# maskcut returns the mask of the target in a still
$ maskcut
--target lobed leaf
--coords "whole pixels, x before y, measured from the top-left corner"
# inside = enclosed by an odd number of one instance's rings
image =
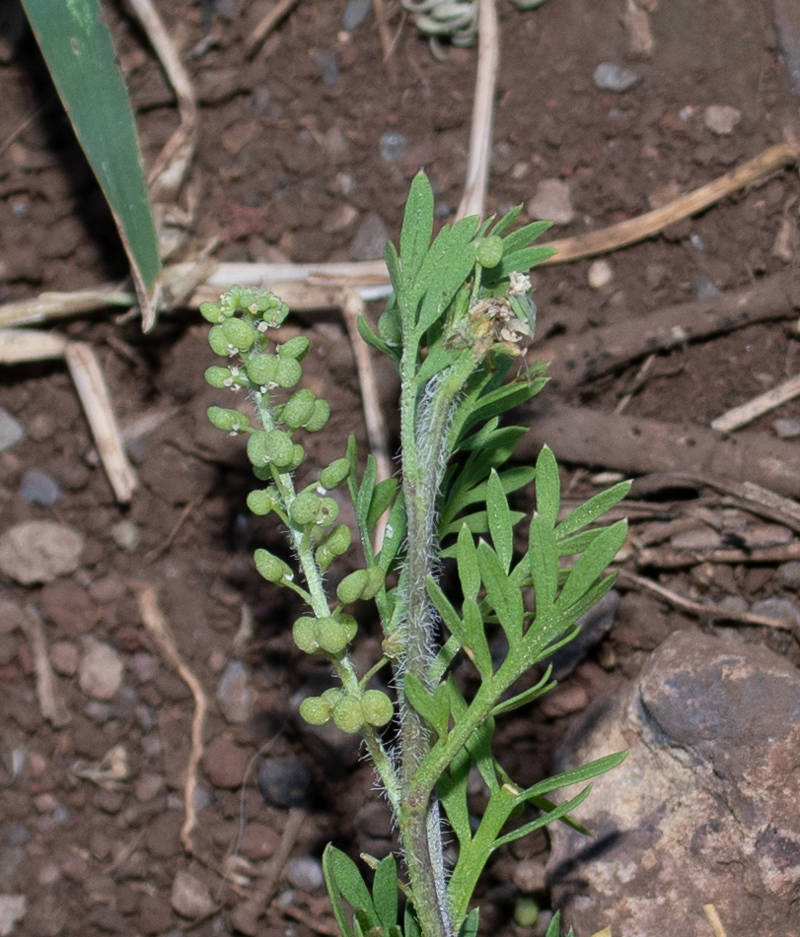
[[[484,541],[480,541],[477,551],[481,576],[486,589],[488,600],[497,615],[499,622],[505,633],[511,648],[518,646],[521,641],[524,617],[524,609],[521,595],[518,590],[510,588],[509,579],[496,552]]]
[[[543,446],[536,463],[536,511],[552,528],[556,525],[560,501],[560,481],[557,463],[552,451],[549,447]]]
[[[379,864],[374,877],[372,894],[375,910],[384,930],[388,933],[389,929],[397,925],[398,909],[398,891],[397,864],[393,855],[389,854]]]
[[[411,184],[406,204],[400,238],[400,254],[404,289],[409,290],[417,280],[432,238],[434,211],[434,197],[430,183],[425,173],[421,171],[416,174]]]
[[[486,499],[488,524],[493,546],[505,573],[509,570],[513,553],[513,527],[509,505],[502,484],[494,467],[490,472],[486,490]]]
[[[625,498],[630,490],[631,482],[626,481],[616,484],[611,488],[597,494],[571,512],[556,528],[556,537],[560,540],[593,522],[608,510]]]
[[[575,605],[588,591],[592,587],[614,558],[624,542],[627,534],[627,523],[621,520],[604,529],[594,540],[571,569],[558,600],[558,607],[565,610]]]

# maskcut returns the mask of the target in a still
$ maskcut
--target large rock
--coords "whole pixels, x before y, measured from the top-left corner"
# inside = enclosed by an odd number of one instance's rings
[[[591,795],[576,814],[596,835],[590,840],[558,823],[550,828],[554,849],[547,869],[554,903],[581,937],[607,927],[628,937],[700,937],[711,932],[702,906],[713,904],[727,932],[772,937],[800,934],[800,830],[796,765],[800,742],[800,675],[794,667],[764,648],[690,632],[676,632],[656,650],[637,681],[608,703],[590,709],[563,744],[555,767],[560,771],[627,747],[630,755],[620,767],[596,780]]]
[[[63,524],[48,520],[35,520],[19,523],[9,528],[0,537],[0,570],[14,580],[25,585],[50,582],[62,575],[70,574],[77,568],[84,545],[84,538],[79,532]]]

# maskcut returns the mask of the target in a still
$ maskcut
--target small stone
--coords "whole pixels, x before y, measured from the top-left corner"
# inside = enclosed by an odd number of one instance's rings
[[[74,676],[77,671],[80,657],[78,647],[73,643],[69,641],[57,641],[50,645],[50,657],[51,663],[55,671],[64,676],[70,677]]]
[[[21,626],[25,623],[26,615],[20,605],[7,599],[0,598],[0,635],[9,634]]]
[[[628,68],[611,63],[605,62],[598,65],[593,74],[593,81],[598,90],[619,93],[625,92],[641,81],[640,76],[634,71]]]
[[[671,539],[671,546],[677,550],[704,550],[717,548],[721,545],[722,537],[717,531],[709,527],[704,526],[676,534]]]
[[[271,758],[264,761],[258,773],[258,782],[259,788],[266,802],[275,806],[301,806],[305,803],[307,792],[311,782],[311,772],[301,760],[289,758]]]
[[[707,277],[696,273],[692,278],[692,294],[694,299],[699,300],[708,299],[719,295],[720,291],[712,281]]]
[[[773,421],[772,426],[779,438],[786,439],[794,439],[800,436],[800,420],[784,418],[780,418]]]
[[[351,205],[345,203],[340,205],[323,220],[322,227],[323,231],[330,233],[341,231],[349,227],[355,220],[358,216],[357,210]]]
[[[359,227],[351,246],[350,253],[351,259],[355,261],[364,261],[382,259],[388,238],[388,232],[384,223],[380,216],[374,213],[369,213]]]
[[[123,663],[119,654],[109,645],[90,639],[79,666],[79,684],[81,689],[86,695],[98,700],[110,700],[115,696],[121,686],[123,673]]]
[[[248,670],[241,661],[230,661],[227,666],[219,682],[216,695],[217,702],[224,717],[229,723],[238,724],[246,722],[250,717],[251,711],[252,695],[248,683]]]
[[[792,602],[787,599],[771,597],[754,603],[751,609],[752,613],[758,615],[777,620],[794,629],[796,633],[800,632],[800,613]]]
[[[519,862],[513,872],[513,883],[523,894],[528,895],[546,891],[546,864],[544,858],[539,859],[526,859]]]
[[[712,105],[706,108],[704,115],[704,122],[706,127],[713,133],[720,136],[725,135],[730,135],[734,130],[741,120],[742,116],[741,112],[735,107],[724,105]]]
[[[700,235],[694,232],[690,237],[689,241],[690,245],[695,251],[700,252],[705,252],[706,248],[705,243]]]
[[[587,279],[588,285],[595,290],[599,290],[611,283],[613,279],[613,268],[609,262],[603,259],[592,262],[589,268]]]
[[[402,160],[408,145],[408,138],[405,134],[395,131],[390,131],[381,135],[379,142],[379,149],[381,157],[385,162],[398,163]]]
[[[190,919],[205,917],[212,913],[215,908],[215,904],[206,886],[196,877],[185,871],[179,871],[174,879],[171,897],[171,905],[176,912],[183,917]]]
[[[6,451],[14,447],[24,436],[24,431],[22,425],[4,408],[0,408],[0,452]]]
[[[736,595],[728,595],[715,604],[720,608],[733,615],[740,615],[748,612],[748,604],[742,596]]]
[[[243,833],[240,848],[241,853],[247,858],[255,860],[267,858],[274,854],[280,842],[280,835],[276,830],[262,823],[252,822],[247,824]]]
[[[571,196],[569,184],[559,179],[552,178],[540,181],[533,198],[528,204],[527,209],[530,217],[537,220],[550,220],[556,225],[567,225],[575,218],[575,212],[571,203]]]
[[[137,525],[132,521],[125,519],[114,524],[111,528],[110,532],[114,541],[119,548],[130,552],[134,551],[139,545],[141,535]]]
[[[0,570],[14,580],[24,585],[36,583],[51,582],[59,576],[70,574],[77,568],[85,543],[83,536],[77,531],[63,524],[47,520],[21,522],[6,530],[0,537]]]
[[[589,703],[588,693],[584,686],[578,683],[570,683],[559,687],[543,697],[540,706],[542,713],[549,718],[558,718],[582,711]]]
[[[43,866],[39,871],[37,877],[38,884],[44,887],[49,887],[57,883],[61,877],[61,870],[55,864],[49,863]]]
[[[7,837],[7,841],[9,845],[16,846],[25,845],[32,841],[32,834],[29,827],[22,823],[12,823],[8,830]]]
[[[128,668],[134,675],[139,683],[147,683],[153,680],[159,672],[159,660],[150,654],[145,652],[139,652],[132,655],[128,662]]]
[[[173,920],[170,905],[156,895],[145,894],[141,902],[137,924],[146,935],[156,935],[164,933],[169,929]]]
[[[312,52],[312,56],[321,71],[323,83],[326,87],[332,87],[337,84],[339,77],[339,57],[336,52],[328,49],[317,49]]]
[[[0,896],[0,937],[8,937],[12,932],[16,924],[24,918],[27,908],[27,900],[25,895],[14,895],[6,894]]]
[[[649,264],[645,270],[645,280],[647,287],[651,290],[655,290],[659,288],[663,285],[669,274],[669,270],[665,265],[659,264]]]
[[[796,591],[800,590],[800,561],[790,561],[779,565],[777,572],[777,576],[778,584],[784,588]]]
[[[139,802],[143,803],[151,800],[164,790],[166,783],[166,779],[161,775],[151,773],[147,773],[139,777],[134,784],[134,795]]]
[[[52,507],[59,499],[61,494],[59,486],[53,477],[35,468],[26,470],[22,478],[19,495],[24,501],[46,507]]]
[[[206,751],[204,757],[204,765],[206,774],[212,785],[217,788],[228,789],[240,788],[250,759],[247,751],[225,737],[218,737],[211,742]]]
[[[289,864],[287,872],[287,879],[292,887],[304,892],[313,892],[322,886],[324,882],[322,866],[319,860],[312,856],[301,856],[292,860]]]
[[[372,4],[372,0],[350,0],[345,9],[343,20],[343,29],[350,33],[364,23],[371,9]]]

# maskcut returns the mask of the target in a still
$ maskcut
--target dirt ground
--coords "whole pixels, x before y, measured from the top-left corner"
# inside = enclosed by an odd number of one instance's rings
[[[258,933],[305,937],[333,926],[323,888],[291,858],[318,856],[331,838],[350,851],[387,849],[392,830],[373,796],[371,771],[340,738],[301,729],[292,698],[325,672],[294,648],[288,628],[299,608],[254,574],[251,549],[280,543],[273,526],[245,513],[250,474],[240,447],[205,423],[205,407],[228,400],[205,386],[201,374],[213,360],[195,311],[165,317],[145,336],[134,316],[105,313],[82,317],[56,328],[95,346],[141,483],[128,509],[116,505],[67,371],[52,361],[2,370],[0,403],[24,429],[24,439],[0,455],[0,531],[26,519],[53,519],[80,530],[87,543],[76,573],[39,587],[0,579],[0,599],[39,610],[71,718],[56,729],[39,714],[29,642],[20,631],[0,632],[0,894],[25,894],[28,911],[13,933],[35,937],[193,933],[201,937],[234,933],[235,910],[251,894],[264,861],[287,847],[273,903]],[[393,51],[400,80],[390,84],[373,15],[350,34],[342,34],[346,0],[302,0],[251,63],[242,46],[270,5],[263,0],[178,1],[158,5],[199,90],[202,134],[191,181],[199,209],[183,256],[191,257],[218,237],[217,259],[318,261],[351,259],[357,234],[377,217],[396,239],[409,179],[423,165],[433,181],[439,219],[452,218],[464,187],[476,51],[452,48],[441,62],[406,20]],[[539,181],[553,177],[569,183],[575,219],[555,229],[556,237],[582,233],[646,212],[667,191],[689,191],[778,142],[800,106],[781,56],[770,0],[671,0],[651,14],[655,43],[651,58],[629,58],[621,0],[551,0],[530,13],[499,0],[502,47],[488,212],[530,202]],[[0,49],[0,302],[124,280],[127,267],[107,210],[77,147],[30,35],[16,29],[9,4]],[[589,260],[543,269],[535,277],[541,335],[582,332],[704,294],[747,286],[799,260],[775,241],[798,220],[798,173],[786,168],[657,237],[609,256],[613,278],[598,290],[588,286]],[[796,320],[762,323],[662,355],[625,410],[631,415],[701,424],[793,375],[798,347]],[[499,739],[520,781],[541,777],[574,712],[639,669],[645,654],[674,629],[701,625],[650,596],[626,593],[610,633],[564,683],[560,704],[514,714]],[[321,466],[340,455],[347,432],[366,445],[352,352],[338,312],[294,323],[313,330],[309,385],[332,403],[331,432],[309,444],[310,461]],[[187,857],[179,838],[193,704],[190,691],[146,636],[131,583],[152,585],[182,654],[211,700],[204,739],[210,751],[198,777],[198,858]],[[138,27],[118,4],[107,4],[149,163],[177,124],[173,96]],[[529,891],[547,907],[546,888],[529,876],[543,864],[548,842],[542,834],[500,851],[486,874],[484,931],[532,936],[510,919],[516,897]],[[650,574],[696,600],[786,598],[774,563]],[[90,635],[113,648],[124,664],[122,687],[108,701],[87,697],[76,675]],[[231,720],[217,700],[217,687],[231,660],[246,664],[252,715]],[[611,377],[576,390],[568,401],[612,410],[631,386],[640,362]],[[170,906],[178,872],[187,870],[206,888],[213,904],[196,919]],[[281,788],[267,804],[252,776],[242,794],[243,767],[265,744]],[[641,78],[624,94],[597,89],[592,74],[602,61],[630,66]],[[46,508],[21,497],[22,476],[31,468],[49,474],[59,487],[58,501]],[[75,767],[97,765],[120,745],[128,767],[118,782],[97,784]],[[742,117],[729,135],[713,133],[703,119],[709,105],[732,105]],[[749,627],[746,635],[800,661],[796,644],[785,632]],[[563,483],[579,496],[593,489],[589,470],[565,465]],[[234,882],[219,875],[238,842],[243,859]],[[782,406],[779,417],[800,420],[800,401]],[[773,413],[750,428],[772,433]],[[392,405],[393,384],[387,376],[384,403]]]

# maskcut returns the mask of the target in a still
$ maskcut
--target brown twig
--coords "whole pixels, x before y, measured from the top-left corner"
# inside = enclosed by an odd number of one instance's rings
[[[320,918],[291,905],[287,905],[279,908],[270,908],[270,916],[282,916],[289,917],[304,925],[313,932],[328,937],[340,937],[341,932],[335,921],[329,918]]]
[[[185,818],[181,830],[181,841],[186,851],[191,854],[195,853],[193,833],[196,822],[195,793],[197,788],[197,773],[204,752],[203,733],[208,704],[205,693],[198,679],[182,659],[168,624],[159,607],[155,588],[147,582],[132,582],[140,615],[147,631],[153,639],[166,662],[174,668],[189,688],[194,699],[195,707],[191,731],[191,748],[187,764],[184,788],[184,802]]]
[[[717,912],[713,904],[707,904],[703,906],[703,910],[713,931],[715,937],[726,937],[726,932]]]
[[[373,0],[373,3],[382,50],[383,63],[386,67],[390,85],[395,88],[399,78],[398,74],[397,63],[392,54],[394,45],[389,26],[387,13],[384,0]]]
[[[21,627],[30,647],[36,681],[36,691],[42,716],[57,729],[69,723],[71,717],[61,693],[50,663],[42,620],[37,610],[32,606],[27,606],[22,617]]]
[[[245,57],[248,61],[255,56],[271,32],[298,4],[300,0],[280,0],[277,4],[259,21],[245,46]]]
[[[166,539],[158,546],[145,555],[144,560],[145,564],[151,563],[165,552],[170,547],[182,526],[195,508],[202,502],[202,498],[197,498],[185,505],[178,519]]]
[[[694,566],[704,563],[731,564],[772,564],[800,560],[800,541],[795,540],[788,543],[772,547],[745,549],[722,548],[705,550],[680,550],[666,547],[641,550],[636,556],[637,565],[641,567],[652,567],[662,569],[676,569]]]
[[[721,432],[731,432],[751,422],[760,416],[799,396],[800,396],[800,375],[796,375],[778,386],[726,412],[711,423],[712,428]]]

